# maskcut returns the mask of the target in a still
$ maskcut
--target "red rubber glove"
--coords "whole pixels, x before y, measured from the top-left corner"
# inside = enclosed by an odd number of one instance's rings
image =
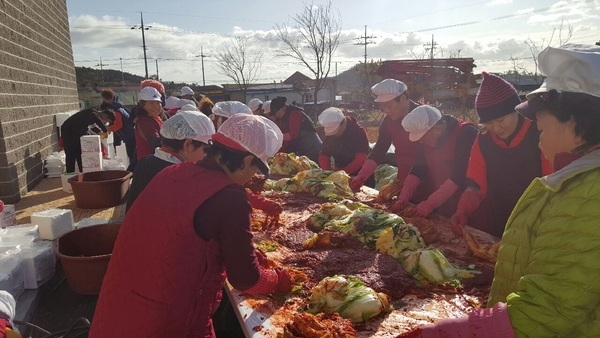
[[[458,189],[458,185],[454,183],[451,179],[447,179],[444,183],[441,184],[439,188],[435,191],[424,201],[419,204],[416,209],[416,216],[425,218],[428,217],[433,211],[433,210],[441,205],[451,197]]]
[[[362,186],[363,186],[365,181],[370,177],[378,166],[376,162],[371,159],[366,160],[361,169],[358,173],[352,180],[350,183],[351,190],[355,192],[359,191]]]
[[[326,170],[331,170],[331,161],[330,157],[322,154],[318,156],[318,163],[321,169]]]
[[[266,255],[261,249],[257,248],[255,248],[255,254],[257,258],[258,262],[261,267],[268,267],[269,265],[269,261]]]
[[[280,214],[283,210],[281,205],[266,198],[248,191],[248,197],[251,205],[254,209],[258,209],[263,211],[269,216],[276,216]]]
[[[0,201],[0,213],[3,212],[4,204],[4,203],[1,199]]]
[[[451,227],[453,234],[457,237],[462,237],[462,230],[467,223],[468,217],[476,210],[480,203],[481,197],[478,190],[473,188],[469,188],[464,191],[459,200],[455,214],[451,218]]]
[[[275,288],[273,292],[287,292],[291,291],[293,285],[290,274],[289,273],[287,269],[279,268],[275,268],[275,272],[277,273],[278,279],[277,285]]]
[[[390,208],[390,211],[394,212],[398,212],[405,208],[408,204],[410,199],[413,195],[417,188],[420,183],[420,179],[415,175],[409,174],[406,178],[403,183],[402,189],[398,195],[397,200]]]

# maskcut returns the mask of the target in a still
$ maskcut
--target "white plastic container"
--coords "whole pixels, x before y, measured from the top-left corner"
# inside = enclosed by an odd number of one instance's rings
[[[68,180],[70,177],[78,175],[77,173],[65,173],[61,175],[61,179],[62,187],[63,191],[64,191],[68,193],[72,193],[72,188]]]
[[[59,129],[62,125],[73,113],[57,113],[55,116],[55,121],[56,127],[59,127]]]
[[[41,239],[48,240],[54,240],[74,229],[74,220],[72,211],[68,209],[49,209],[44,211],[32,213],[31,218],[31,224],[38,224],[38,229]]]

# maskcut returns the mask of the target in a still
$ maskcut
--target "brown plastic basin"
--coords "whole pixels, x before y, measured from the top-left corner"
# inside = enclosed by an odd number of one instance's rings
[[[70,288],[75,292],[79,294],[90,295],[95,295],[99,294],[102,283],[121,224],[100,224],[77,229],[66,234],[59,239],[56,254],[59,258],[62,265],[65,276]]]
[[[96,209],[109,208],[124,203],[127,191],[128,191],[132,174],[131,172],[122,170],[108,170],[78,174],[68,179],[73,191],[76,207],[84,209]]]

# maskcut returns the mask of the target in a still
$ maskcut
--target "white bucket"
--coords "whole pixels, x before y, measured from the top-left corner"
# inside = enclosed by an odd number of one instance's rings
[[[72,193],[72,188],[68,180],[70,177],[78,175],[77,173],[65,173],[61,175],[61,177],[62,187],[64,191],[68,193]]]

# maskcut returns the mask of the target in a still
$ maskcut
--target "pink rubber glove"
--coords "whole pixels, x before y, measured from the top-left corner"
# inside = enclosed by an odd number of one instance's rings
[[[378,166],[376,162],[371,159],[366,160],[358,174],[353,178],[350,184],[351,189],[355,192],[359,190],[363,185],[366,180],[371,176]]]
[[[451,179],[447,179],[443,184],[424,201],[419,204],[416,209],[416,216],[421,217],[428,217],[434,209],[438,207],[451,197],[458,189],[458,185],[455,184]]]
[[[478,190],[473,188],[468,188],[462,194],[458,203],[456,212],[451,218],[451,227],[453,234],[457,237],[462,237],[462,230],[464,226],[467,222],[469,216],[476,210],[480,203],[481,197]]]
[[[0,213],[3,211],[4,207],[4,203],[1,199],[0,201]]]
[[[420,179],[415,175],[409,174],[404,181],[402,188],[400,192],[397,197],[397,201],[390,207],[390,211],[394,212],[398,212],[405,208],[408,204],[410,199],[413,195],[420,183]]]
[[[458,337],[477,337],[500,338],[511,338],[515,337],[514,331],[511,324],[507,309],[506,304],[502,303],[497,303],[493,308],[479,309],[472,312],[468,317],[464,317],[453,319],[448,319],[442,320],[435,324],[426,325],[398,336],[400,338],[435,338]]]

